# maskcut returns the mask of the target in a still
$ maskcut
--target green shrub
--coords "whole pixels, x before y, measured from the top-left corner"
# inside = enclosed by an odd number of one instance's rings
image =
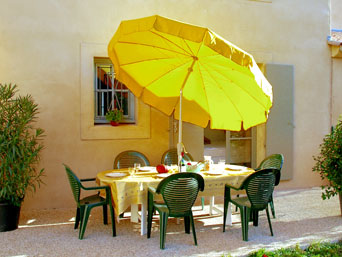
[[[314,243],[310,245],[310,246],[303,250],[297,245],[293,248],[283,248],[273,251],[268,251],[264,249],[261,249],[248,255],[250,257],[338,257],[342,256],[342,242],[336,243]]]
[[[329,184],[327,185],[323,185],[322,188],[326,190],[322,193],[322,199],[328,199],[333,196],[337,194],[342,193],[342,121],[340,120],[336,125],[335,129],[332,129],[331,133],[324,137],[323,142],[320,146],[320,154],[313,157],[315,161],[315,164],[313,168],[313,172],[318,172],[323,180],[328,180]]]
[[[38,170],[35,168],[39,161],[39,154],[43,147],[41,140],[43,135],[43,130],[39,128],[34,128],[33,124],[36,119],[38,111],[37,104],[35,104],[31,95],[15,97],[17,85],[7,85],[0,84],[0,202],[6,202],[16,206],[20,206],[26,192],[27,188],[35,190],[37,184],[40,185],[42,176],[44,169]]]

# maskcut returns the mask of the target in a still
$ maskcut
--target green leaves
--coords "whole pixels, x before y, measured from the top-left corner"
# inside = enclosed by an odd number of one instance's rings
[[[120,122],[122,120],[123,116],[123,111],[120,109],[112,109],[114,110],[110,110],[106,113],[105,118],[106,116],[106,120],[111,121],[115,121]]]
[[[324,200],[336,195],[337,194],[342,193],[342,121],[340,120],[334,129],[332,129],[331,133],[324,137],[323,142],[320,146],[320,154],[313,157],[315,164],[312,171],[319,173],[322,180],[328,180],[329,184],[321,187],[325,190],[322,194],[322,199]]]
[[[250,257],[281,257],[322,257],[320,256],[329,257],[342,256],[342,246],[341,242],[334,243],[322,242],[311,243],[306,249],[301,249],[298,244],[293,248],[283,248],[272,251],[268,251],[264,249],[261,249],[248,255]]]
[[[0,84],[0,201],[6,201],[19,206],[25,195],[27,187],[35,191],[37,184],[39,187],[44,170],[37,170],[36,167],[40,160],[39,155],[43,147],[40,139],[43,137],[44,131],[40,128],[34,128],[33,124],[38,113],[38,107],[31,95],[15,97],[17,86],[13,85]]]

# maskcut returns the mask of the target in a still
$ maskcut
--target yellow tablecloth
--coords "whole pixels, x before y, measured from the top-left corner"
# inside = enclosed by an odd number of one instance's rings
[[[162,178],[157,177],[156,174],[152,175],[151,173],[146,174],[142,173],[139,173],[133,177],[129,176],[128,169],[117,169],[115,170],[109,170],[98,173],[96,180],[99,185],[109,185],[111,189],[113,204],[116,214],[122,213],[132,204],[139,204],[147,201],[147,188],[150,186],[157,187]],[[229,170],[225,168],[222,175],[208,175],[205,171],[200,173],[204,177],[205,185],[204,191],[199,193],[199,196],[219,196],[224,194],[224,187],[226,183],[236,188],[240,188],[240,187],[247,176],[255,171],[252,169],[247,169],[236,171]],[[114,172],[127,173],[127,176],[115,178],[106,176],[106,173],[111,173]]]

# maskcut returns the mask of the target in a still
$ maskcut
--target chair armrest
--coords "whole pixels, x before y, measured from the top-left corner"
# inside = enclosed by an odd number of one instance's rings
[[[148,195],[147,199],[148,205],[150,208],[152,204],[153,205],[154,200],[156,193],[157,195],[156,190],[156,188],[152,187],[149,186],[148,189]]]
[[[81,182],[91,181],[95,181],[97,179],[95,178],[86,178],[84,179],[80,179]]]
[[[108,186],[102,186],[90,187],[86,187],[81,184],[82,189],[87,190],[95,190],[106,189],[110,187]]]
[[[233,189],[237,191],[242,189],[240,188],[242,187],[238,188],[237,188],[231,185],[227,184],[225,184],[225,188]]]
[[[152,187],[149,186],[148,189],[148,191],[152,193],[152,194],[156,194],[156,188]]]

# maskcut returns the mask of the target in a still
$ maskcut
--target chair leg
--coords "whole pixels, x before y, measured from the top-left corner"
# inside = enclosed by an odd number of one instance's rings
[[[164,249],[165,247],[166,230],[168,218],[168,214],[164,212],[161,212],[160,215],[160,249]]]
[[[275,218],[275,212],[273,200],[273,195],[271,195],[271,200],[270,198],[269,205],[270,205],[273,218]]]
[[[238,206],[235,206],[235,212],[239,211],[238,210]],[[237,194],[236,196],[238,199],[239,195],[239,194]]]
[[[79,233],[79,239],[83,239],[83,238],[87,224],[91,209],[89,206],[85,206],[85,208],[82,221],[81,224],[80,230]]]
[[[201,197],[201,200],[202,210],[204,210],[204,205],[205,201],[204,197]]]
[[[74,229],[77,229],[80,221],[80,208],[77,207],[76,214],[75,222]]]
[[[253,226],[258,226],[258,220],[259,214],[258,216],[259,212],[257,211],[251,211],[253,219]]]
[[[79,218],[80,228],[82,226],[84,214],[85,208],[84,204],[83,206],[80,206],[80,213]]]
[[[112,227],[112,231],[113,237],[116,237],[116,230],[115,217],[115,213],[113,208],[111,204],[109,205],[111,217]]]
[[[266,212],[269,225],[271,233],[271,236],[273,236],[273,232],[271,222],[269,213],[268,208],[266,208]]]
[[[152,209],[148,209],[147,222],[147,238],[150,238],[151,236],[151,230],[152,224],[153,214],[155,210],[154,209],[152,205]]]
[[[223,223],[223,232],[225,232],[226,223],[226,219],[227,215],[228,207],[230,197],[228,197],[228,194],[230,194],[230,189],[227,189],[225,186],[224,199],[224,208]]]
[[[107,209],[107,205],[103,205],[103,222],[106,226],[108,223],[108,218],[107,215],[108,217]]]
[[[192,213],[191,214],[190,218],[189,216],[192,228],[193,236],[195,244],[196,245],[197,245],[197,241],[195,227],[194,221]]]
[[[185,216],[184,219],[185,233],[190,234],[190,218],[189,216]]]
[[[242,227],[242,236],[244,241],[248,241],[248,224],[250,212],[250,209],[245,206],[241,207],[240,208],[241,223]]]
[[[154,209],[155,209],[153,203],[152,197],[150,192],[148,192],[147,201],[148,206],[147,213],[147,238],[150,238],[151,234],[152,221]]]

